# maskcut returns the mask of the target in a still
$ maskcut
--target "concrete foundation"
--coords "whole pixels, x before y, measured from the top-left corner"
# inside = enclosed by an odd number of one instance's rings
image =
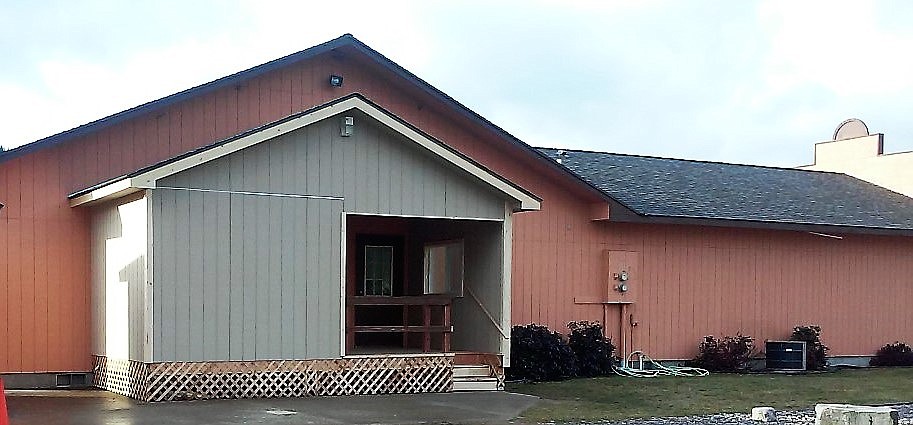
[[[14,390],[21,389],[81,389],[90,388],[92,385],[93,374],[90,372],[59,372],[57,373],[8,373],[0,374],[0,378],[2,378],[6,389]]]

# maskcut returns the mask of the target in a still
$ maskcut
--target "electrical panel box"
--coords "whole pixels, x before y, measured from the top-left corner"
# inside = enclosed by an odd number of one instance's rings
[[[766,368],[777,370],[806,370],[806,342],[802,341],[766,341]]]

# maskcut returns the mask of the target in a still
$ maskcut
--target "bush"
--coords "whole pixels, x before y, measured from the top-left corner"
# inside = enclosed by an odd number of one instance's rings
[[[699,347],[699,354],[687,364],[690,366],[702,368],[714,372],[744,372],[748,370],[750,358],[755,354],[754,341],[752,337],[738,334],[734,336],[727,336],[718,340],[713,336],[705,336]]]
[[[507,370],[507,378],[513,380],[544,381],[560,380],[575,377],[577,373],[576,356],[561,334],[551,331],[545,326],[530,324],[523,326],[513,326],[511,330],[511,365]]]
[[[824,370],[827,366],[827,361],[826,356],[829,348],[820,341],[821,328],[816,325],[810,325],[806,326],[795,326],[790,340],[795,341],[806,341],[806,362],[808,370]]]
[[[575,355],[579,376],[588,377],[604,376],[612,373],[614,346],[611,341],[604,336],[603,327],[599,322],[574,321],[567,324],[570,331],[569,340],[569,345]]]
[[[870,362],[870,366],[913,366],[913,349],[905,343],[900,342],[896,342],[892,344],[887,344],[878,350],[874,358]]]

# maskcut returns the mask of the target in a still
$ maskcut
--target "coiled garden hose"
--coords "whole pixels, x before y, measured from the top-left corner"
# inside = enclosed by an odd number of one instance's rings
[[[624,376],[640,378],[649,378],[661,376],[694,377],[700,377],[709,375],[709,371],[701,368],[676,366],[664,366],[660,364],[641,351],[634,351],[625,358],[620,366],[613,366],[614,372],[619,375]],[[636,368],[631,366],[635,364],[635,360],[637,364]],[[636,360],[633,358],[637,356]]]

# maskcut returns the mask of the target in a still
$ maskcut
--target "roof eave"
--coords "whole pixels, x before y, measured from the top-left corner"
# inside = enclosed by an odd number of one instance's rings
[[[352,46],[367,56],[372,58],[389,71],[406,80],[411,82],[427,94],[446,104],[452,105],[454,110],[467,119],[493,132],[505,140],[525,150],[537,159],[542,161],[555,170],[581,184],[592,194],[607,201],[619,202],[563,165],[558,163],[543,153],[492,122],[426,81],[411,72],[359,40],[352,37]]]
[[[134,181],[128,177],[123,177],[92,188],[75,193],[68,196],[70,207],[74,207],[94,204],[108,200],[120,198],[142,190]]]
[[[131,108],[76,127],[0,153],[0,163],[7,161],[38,150],[50,147],[69,140],[130,119],[193,97],[244,81],[248,79],[280,68],[330,51],[357,41],[351,34],[345,34],[332,40],[235,73]]]
[[[744,219],[688,216],[654,215],[634,211],[636,215],[610,221],[622,223],[665,224],[694,225],[704,226],[774,230],[833,233],[905,236],[913,236],[913,229],[865,226],[858,226],[838,224],[810,223]]]
[[[359,94],[355,93],[242,134],[187,153],[116,179],[70,194],[70,206],[78,206],[118,197],[143,189],[155,188],[158,180],[227,155],[353,109],[359,110],[397,133],[414,142],[431,153],[470,174],[516,202],[520,211],[540,210],[542,199],[504,178],[417,128]]]

